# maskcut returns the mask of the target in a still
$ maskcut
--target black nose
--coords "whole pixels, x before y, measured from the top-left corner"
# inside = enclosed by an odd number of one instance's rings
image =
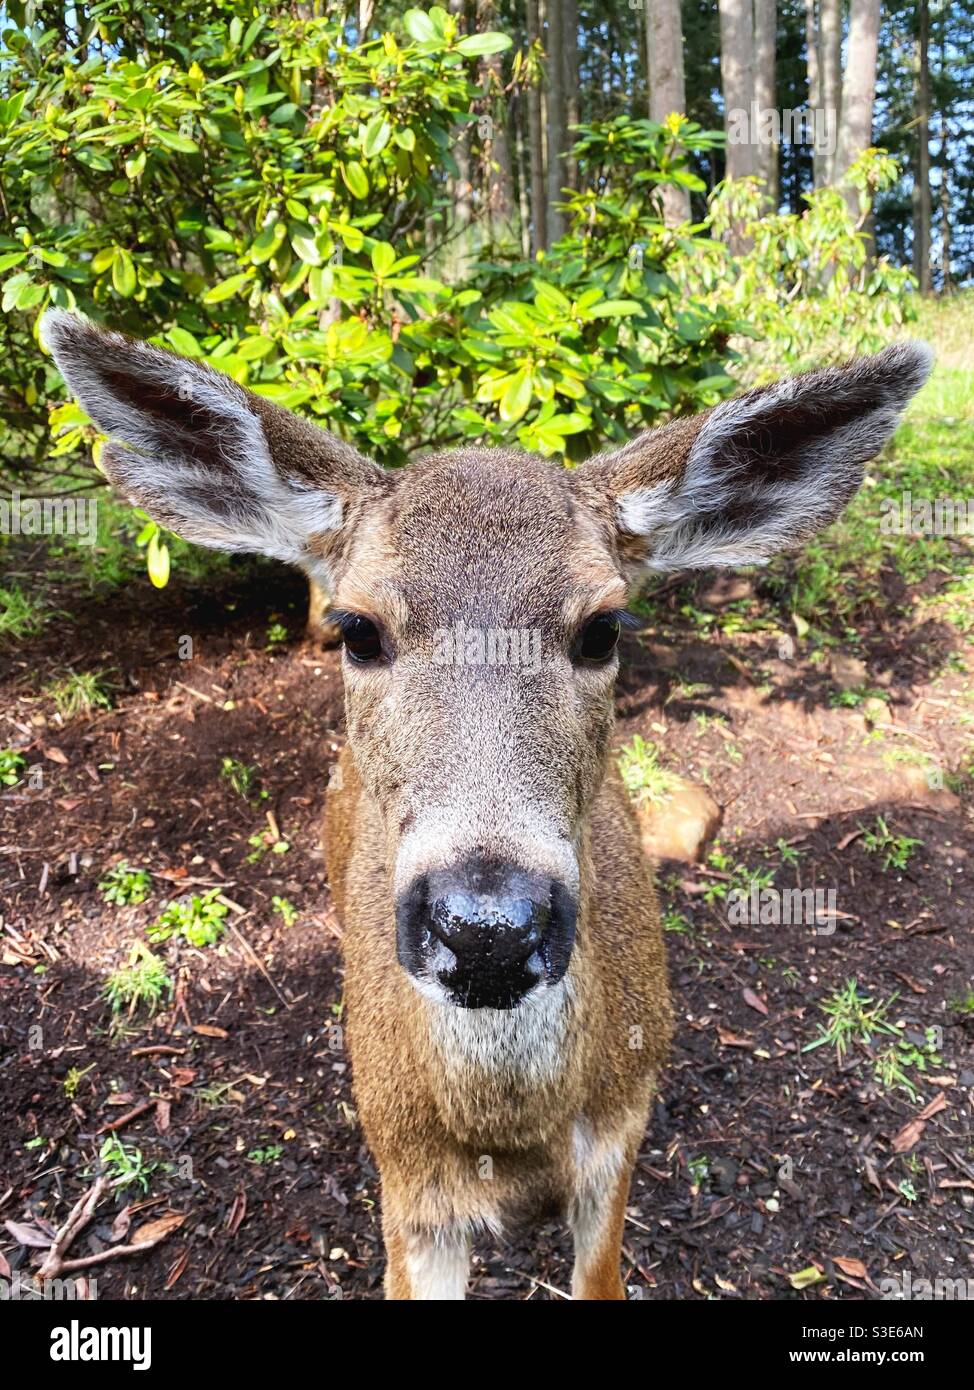
[[[422,983],[437,983],[459,1007],[513,1009],[540,982],[554,983],[564,975],[572,949],[577,911],[573,897],[561,884],[504,864],[477,859],[455,868],[420,877],[402,897],[397,908],[397,944],[400,963]]]

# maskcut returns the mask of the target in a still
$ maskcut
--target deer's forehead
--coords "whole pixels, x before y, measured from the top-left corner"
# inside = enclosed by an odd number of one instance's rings
[[[611,549],[594,515],[573,496],[567,474],[560,468],[529,457],[479,451],[423,461],[406,469],[396,486],[362,525],[338,594],[342,606],[386,609],[398,626],[409,618],[420,624],[480,616],[496,621],[571,621],[575,608],[622,601],[625,591]]]

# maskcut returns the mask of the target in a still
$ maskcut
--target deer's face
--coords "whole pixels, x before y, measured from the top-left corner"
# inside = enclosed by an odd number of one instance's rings
[[[512,1007],[532,988],[558,983],[568,966],[578,906],[580,835],[601,778],[613,719],[612,688],[617,666],[616,647],[626,588],[608,525],[573,490],[564,468],[521,455],[477,450],[427,460],[405,470],[359,528],[337,578],[336,600],[345,637],[344,667],[349,739],[362,780],[382,811],[396,902],[398,958],[423,990],[468,1007]]]
[[[522,454],[468,449],[387,474],[331,435],[246,391],[209,368],[54,312],[44,320],[44,338],[85,409],[111,439],[101,458],[110,478],[138,505],[185,538],[222,549],[259,551],[304,568],[333,592],[343,631],[349,738],[364,785],[382,813],[400,963],[421,990],[464,1007],[512,1008],[533,992],[558,987],[569,964],[579,903],[579,853],[585,822],[603,772],[611,727],[618,621],[630,572],[762,563],[777,551],[796,546],[838,514],[930,368],[924,346],[904,343],[870,359],[783,381],[650,433],[571,472]]]

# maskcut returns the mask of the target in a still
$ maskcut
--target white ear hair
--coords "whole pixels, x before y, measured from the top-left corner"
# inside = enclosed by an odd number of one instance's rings
[[[254,551],[307,567],[307,539],[341,527],[344,514],[340,497],[294,472],[286,473],[275,464],[256,398],[227,376],[197,362],[99,328],[63,311],[49,310],[41,322],[41,340],[51,352],[68,385],[99,429],[110,437],[102,459],[108,476],[128,498],[175,532],[199,544],[228,551]]]
[[[618,525],[622,532],[647,538],[646,566],[657,571],[764,563],[776,553],[798,545],[836,517],[861,484],[864,465],[892,435],[905,405],[927,378],[934,358],[928,345],[910,341],[848,366],[791,378],[724,403],[705,416],[680,472],[650,482],[622,493],[617,500]],[[639,441],[625,448],[631,461]]]

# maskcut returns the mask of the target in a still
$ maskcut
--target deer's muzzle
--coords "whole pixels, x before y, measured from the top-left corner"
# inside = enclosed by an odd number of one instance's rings
[[[422,988],[459,1007],[513,1009],[538,985],[556,983],[566,972],[574,940],[577,904],[565,885],[509,865],[478,859],[453,868],[419,876],[401,897],[397,906],[397,948],[400,962]]]

